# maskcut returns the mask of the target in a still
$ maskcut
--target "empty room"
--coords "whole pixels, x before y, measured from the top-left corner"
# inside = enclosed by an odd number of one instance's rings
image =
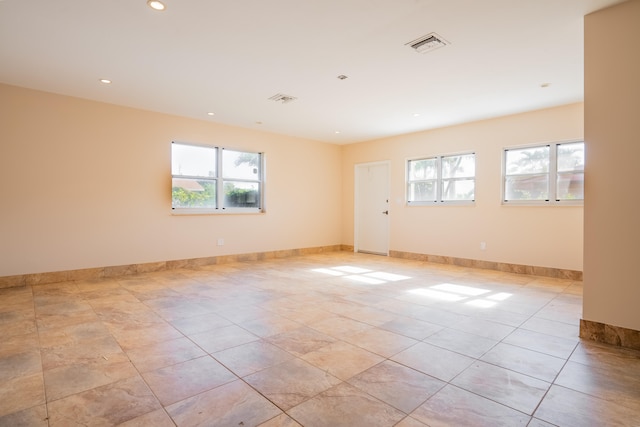
[[[635,266],[640,238],[637,161],[640,156],[640,0],[314,0],[306,1],[0,0],[0,426],[306,426],[640,426],[640,282]]]

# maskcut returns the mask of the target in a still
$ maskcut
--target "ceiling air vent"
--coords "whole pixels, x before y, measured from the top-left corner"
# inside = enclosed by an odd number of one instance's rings
[[[281,102],[284,104],[291,102],[297,99],[297,98],[292,96],[279,93],[267,99],[272,100],[277,102]]]
[[[426,35],[415,40],[405,44],[420,53],[425,53],[445,46],[449,43],[436,33],[430,33]]]

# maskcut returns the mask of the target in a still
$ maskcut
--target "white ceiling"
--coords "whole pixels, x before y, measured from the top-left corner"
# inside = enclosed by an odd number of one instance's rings
[[[583,97],[583,16],[621,0],[166,0],[167,10],[158,13],[147,6],[145,0],[0,0],[0,82],[83,98],[332,143],[345,144],[581,101]],[[425,54],[416,53],[407,43],[434,31],[451,44]],[[267,99],[278,92],[298,98],[286,104]],[[98,83],[101,77],[114,81],[109,85]]]

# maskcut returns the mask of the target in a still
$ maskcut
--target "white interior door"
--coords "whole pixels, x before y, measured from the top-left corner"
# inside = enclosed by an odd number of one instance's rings
[[[355,178],[355,217],[354,221],[355,239],[355,251],[387,255],[389,250],[389,166],[387,162],[356,165]]]

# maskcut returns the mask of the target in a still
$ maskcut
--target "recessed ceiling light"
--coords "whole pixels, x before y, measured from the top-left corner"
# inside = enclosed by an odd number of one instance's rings
[[[155,10],[160,11],[166,10],[164,9],[166,8],[165,4],[158,0],[148,0],[147,2],[148,6]]]
[[[207,112],[207,115],[212,116],[216,115],[215,114],[214,112]]]
[[[337,79],[344,80],[348,78],[348,76],[344,75],[340,75],[336,77],[339,78]]]
[[[415,113],[414,112],[413,117],[418,117],[421,115],[419,113]]]
[[[335,131],[335,134],[340,134],[340,131]]]
[[[100,79],[99,81],[104,84],[111,84],[112,82],[111,80],[107,79]]]

